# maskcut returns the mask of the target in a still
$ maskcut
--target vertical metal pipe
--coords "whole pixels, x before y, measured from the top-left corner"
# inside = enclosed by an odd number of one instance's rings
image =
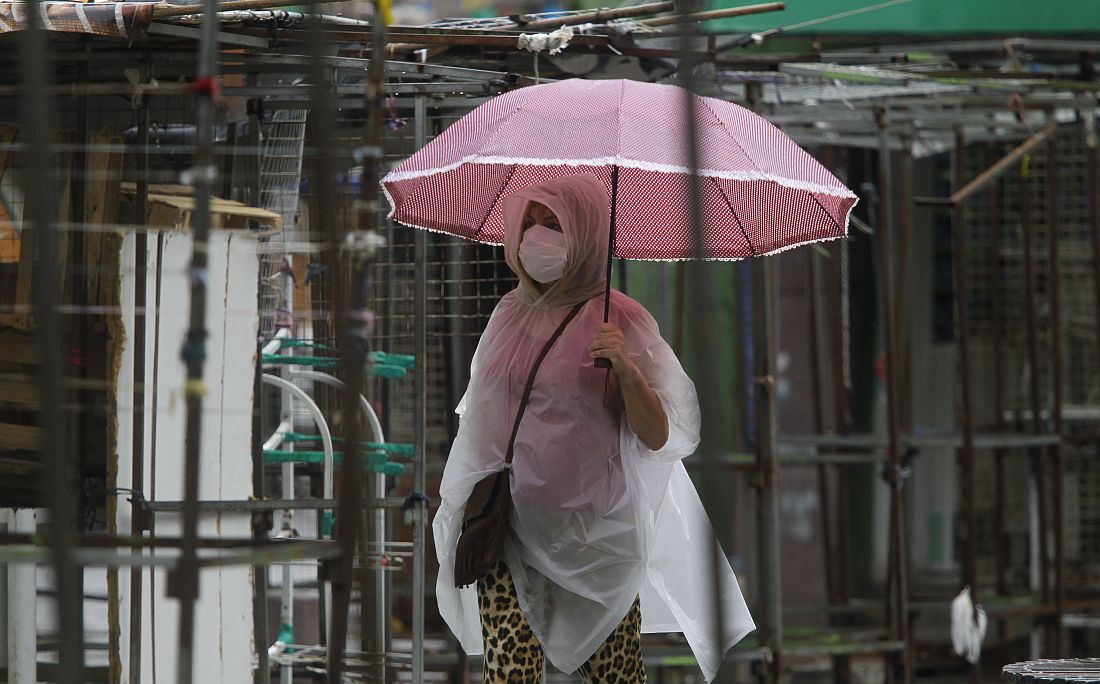
[[[38,262],[32,273],[35,335],[39,363],[40,419],[43,489],[49,510],[50,554],[56,580],[60,646],[59,653],[58,681],[64,684],[83,682],[83,633],[81,621],[80,568],[74,558],[74,475],[68,454],[77,454],[66,444],[68,433],[62,407],[60,347],[62,339],[57,309],[61,299],[55,218],[55,160],[50,141],[50,108],[47,88],[52,80],[52,69],[46,47],[47,36],[42,24],[46,5],[40,0],[30,0],[25,5],[26,29],[18,35],[22,93],[20,100],[23,120],[21,134],[25,143],[25,236],[34,236],[24,248],[34,249]]]
[[[1002,180],[994,180],[990,187],[987,199],[987,211],[990,240],[991,315],[993,328],[992,343],[994,423],[999,431],[1005,429],[1004,416],[1005,405],[1003,356],[1004,352],[1003,336],[1004,332],[1002,293],[1002,231],[1001,222]],[[995,466],[995,550],[997,569],[997,593],[1002,596],[1008,594],[1007,579],[1007,566],[1008,562],[1004,520],[1006,498],[1005,467],[1006,449],[998,449],[994,451]],[[984,166],[988,167],[998,156],[996,143],[987,143],[985,147],[985,161]],[[999,627],[1003,631],[1005,625],[1002,620]]]
[[[136,170],[135,223],[139,226],[135,235],[135,309],[133,347],[134,351],[134,383],[131,412],[132,419],[131,488],[140,492],[144,491],[145,470],[146,332],[149,304],[147,300],[149,157],[149,111],[147,98],[143,98],[137,113],[138,143]],[[137,564],[130,567],[129,614],[129,684],[141,684],[142,655],[143,573],[147,571]],[[143,532],[141,516],[135,504],[131,510],[130,535],[140,537]],[[147,82],[152,68],[147,58],[140,67],[141,82]],[[130,554],[136,561],[144,553],[140,548],[134,547]]]
[[[254,674],[254,684],[270,684],[270,661],[268,651],[269,638],[268,629],[268,597],[269,565],[255,564],[252,569],[254,594],[253,605],[253,619],[254,641],[257,658],[257,668]],[[248,101],[248,133],[246,137],[246,148],[248,152],[243,164],[246,175],[242,184],[245,201],[254,206],[260,206],[261,198],[261,113],[262,100],[254,99]],[[257,356],[253,393],[253,445],[252,462],[253,497],[263,499],[265,495],[263,450],[262,445],[262,411],[263,405],[262,360]],[[252,528],[253,538],[258,541],[266,541],[269,536],[269,527],[274,515],[273,511],[270,519],[254,515]],[[246,77],[246,84],[251,87],[255,86],[258,80],[256,73],[248,73]]]
[[[1063,433],[1062,407],[1063,403],[1063,334],[1061,310],[1060,249],[1060,222],[1059,215],[1057,133],[1049,138],[1046,149],[1046,198],[1048,235],[1049,293],[1051,312],[1052,380],[1052,425],[1054,434],[1060,439]],[[1063,487],[1064,469],[1062,448],[1060,442],[1050,446],[1053,474],[1053,522],[1054,548],[1054,596],[1057,609],[1054,625],[1054,655],[1059,656],[1062,650],[1062,620],[1065,610],[1065,576],[1066,572]]]
[[[966,530],[966,539],[963,552],[963,584],[969,585],[973,602],[977,605],[979,593],[977,582],[977,526],[976,507],[973,494],[975,487],[973,429],[970,376],[970,337],[967,286],[968,288],[966,241],[966,229],[963,219],[963,207],[958,204],[952,206],[951,227],[953,245],[952,260],[954,275],[954,297],[960,395],[959,400],[959,419],[962,438],[962,445],[958,453],[959,464],[962,471],[964,512],[963,523]],[[955,138],[955,149],[953,187],[957,189],[963,185],[965,162],[965,142],[961,130],[957,130]],[[971,668],[971,680],[976,682],[981,680],[980,662]]]
[[[257,657],[257,667],[253,678],[254,684],[270,684],[270,669],[267,628],[268,613],[267,604],[268,582],[267,565],[255,563],[252,567],[253,585],[253,641]],[[252,451],[252,479],[253,497],[259,500],[264,498],[264,483],[262,439],[262,362],[257,353],[253,386]],[[268,539],[268,521],[262,513],[252,513],[252,536],[254,540],[261,543]]]
[[[909,349],[906,343],[908,339],[908,311],[910,251],[913,217],[913,177],[912,132],[910,126],[900,136],[901,148],[899,154],[898,174],[899,188],[897,275],[895,281],[896,299],[895,330],[897,360],[898,410],[903,431],[910,429],[912,420],[909,391],[910,384]]]
[[[1035,300],[1036,280],[1034,273],[1032,207],[1033,200],[1028,165],[1021,164],[1019,183],[1020,220],[1023,245],[1025,310],[1027,355],[1030,370],[1028,391],[1033,433],[1037,435],[1042,433],[1040,389],[1040,370],[1038,354],[1038,336]],[[1050,598],[1048,563],[1045,470],[1041,449],[1032,447],[1029,452],[1032,476],[1035,485],[1038,511],[1038,556],[1040,592],[1043,604],[1048,605]]]
[[[850,385],[846,371],[847,365],[846,342],[848,338],[847,307],[847,245],[842,241],[836,241],[831,246],[832,258],[830,262],[830,319],[833,323],[831,345],[832,351],[833,391],[835,411],[835,428],[838,434],[846,434],[852,429],[849,409]],[[851,593],[849,565],[850,552],[849,515],[849,467],[840,464],[837,469],[836,498],[837,502],[836,545],[836,586],[839,604],[845,605],[851,600]]]
[[[687,24],[678,42],[682,56],[678,65],[678,81],[683,90],[684,149],[688,163],[688,205],[693,237],[693,254],[697,259],[704,255],[703,215],[700,189],[697,108],[699,104],[695,89],[693,42],[698,35],[693,24]],[[717,474],[720,430],[724,417],[716,411],[720,390],[712,372],[702,372],[697,384],[702,414],[700,450],[704,467],[709,475],[702,490],[702,500],[712,513],[718,538],[723,540],[728,521],[716,508],[724,499]],[[696,327],[697,358],[706,360],[711,353],[704,341],[713,338],[708,333],[713,305],[712,288],[708,286],[706,264],[696,261],[691,264],[690,274],[693,278],[693,323]],[[720,568],[726,561],[720,554],[718,544],[712,544],[711,575],[714,592],[714,650],[724,655],[723,601]],[[697,0],[685,0],[676,8],[686,15],[698,5]],[[759,437],[766,442],[774,433]],[[769,335],[771,330],[763,330],[763,334]]]
[[[897,333],[897,304],[895,294],[895,267],[892,241],[893,219],[893,176],[887,111],[880,109],[876,114],[879,136],[879,225],[876,234],[878,238],[883,316],[885,328],[886,389],[888,436],[888,463],[884,477],[890,488],[890,531],[888,564],[891,581],[887,597],[887,607],[891,637],[908,643],[907,596],[904,538],[903,483],[902,468],[904,464],[900,446],[899,375],[899,359]],[[908,660],[904,652],[899,658],[897,669],[902,681],[908,682]]]
[[[364,143],[375,155],[364,159],[361,190],[364,203],[361,213],[363,226],[373,231],[380,225],[378,204],[380,196],[379,184],[381,177],[382,151],[384,140],[385,96],[385,41],[386,27],[380,2],[375,2],[372,20],[372,49],[365,94],[368,115]],[[390,635],[390,611],[387,574],[381,566],[372,573],[364,562],[360,575],[361,591],[361,619],[365,622],[373,614],[374,630],[369,639],[363,639],[370,631],[360,628],[362,650],[377,653],[377,664],[372,673],[380,682],[386,679],[385,653],[389,651]],[[379,551],[383,551],[386,538],[386,510],[373,507],[368,513],[375,540],[379,545]],[[375,473],[370,479],[374,485],[372,496],[380,499],[386,495],[385,476]],[[357,314],[366,308],[366,294],[359,285],[359,298],[353,300]],[[363,272],[354,282],[358,284],[364,282],[366,265],[361,261]],[[373,593],[368,587],[372,578],[374,582]],[[418,380],[425,373],[422,369],[417,375]]]
[[[1088,110],[1084,112],[1085,122],[1088,211],[1088,219],[1091,236],[1095,315],[1097,335],[1100,336],[1100,197],[1098,197],[1098,182],[1097,145],[1095,125],[1096,110]]]
[[[421,370],[415,374],[415,431],[414,492],[423,493],[426,489],[426,472],[427,350],[427,305],[426,301],[427,243],[428,232],[418,229],[414,234],[414,261],[417,265],[415,285],[415,330],[414,353]],[[412,682],[419,682],[423,680],[424,663],[425,541],[427,513],[426,500],[414,496],[412,513],[413,535],[413,596],[412,619]],[[427,109],[425,95],[417,94],[414,103],[414,133],[416,149],[422,148],[426,142]]]
[[[773,294],[775,289],[774,259],[754,259],[751,263],[755,304],[753,308],[753,333],[755,340],[756,431],[757,435],[756,463],[760,488],[757,502],[763,568],[762,581],[766,614],[763,621],[766,639],[772,651],[772,679],[777,682],[781,680],[783,671],[782,602],[780,571],[778,488],[779,471],[775,453],[775,437],[777,430],[777,418],[775,408],[775,372],[772,331],[774,312]]]
[[[349,606],[352,592],[353,560],[361,524],[362,502],[361,462],[358,455],[363,416],[357,405],[363,384],[364,355],[352,328],[357,328],[353,311],[349,309],[346,296],[357,273],[348,280],[346,264],[341,261],[339,248],[344,240],[344,234],[333,214],[336,203],[334,188],[336,178],[334,162],[338,151],[334,133],[338,116],[331,71],[322,64],[328,48],[321,34],[321,24],[316,17],[315,2],[309,2],[310,18],[307,25],[310,93],[311,133],[315,141],[310,186],[317,189],[316,213],[311,218],[312,228],[322,236],[323,252],[321,257],[326,269],[325,292],[332,304],[333,338],[337,340],[342,356],[342,368],[345,384],[338,403],[343,417],[345,453],[336,521],[335,537],[340,549],[340,557],[325,568],[331,587],[331,630],[328,634],[327,677],[330,682],[341,682],[347,638]]]
[[[181,554],[173,575],[170,594],[179,599],[179,648],[177,664],[177,684],[190,684],[193,680],[195,623],[194,619],[199,590],[199,570],[197,562],[198,510],[202,431],[203,378],[206,350],[207,245],[211,220],[211,189],[216,177],[214,154],[214,118],[213,97],[216,91],[217,49],[217,0],[203,0],[204,17],[201,28],[198,69],[194,86],[196,91],[196,150],[192,172],[195,200],[195,211],[192,217],[192,255],[189,269],[190,301],[189,326],[181,356],[187,368],[185,391],[186,410],[181,545]]]
[[[821,332],[822,328],[818,260],[818,255],[815,249],[807,249],[804,254],[807,261],[807,279],[809,314],[808,319],[810,343],[811,388],[812,400],[811,406],[814,434],[824,433],[824,398],[822,394],[822,355]],[[836,605],[836,592],[833,562],[835,552],[833,541],[830,491],[827,465],[819,460],[816,466],[819,492],[826,593],[830,605]]]
[[[328,655],[329,681],[341,681],[347,629],[347,616],[355,570],[354,561],[357,540],[361,542],[368,529],[362,526],[362,466],[358,441],[363,433],[362,416],[357,404],[364,387],[363,377],[366,360],[363,342],[366,276],[369,264],[364,254],[351,254],[351,263],[338,269],[341,274],[350,274],[351,282],[337,285],[346,295],[337,297],[336,321],[345,385],[342,403],[345,421],[343,473],[338,515],[337,537],[341,547],[340,565],[333,588],[334,620]],[[372,21],[371,58],[364,95],[367,117],[362,147],[359,156],[362,164],[357,224],[364,230],[373,230],[379,225],[378,186],[382,158],[384,99],[384,51],[386,28],[377,2]],[[377,586],[371,587],[372,571],[364,562],[358,574],[360,583],[360,630],[362,650],[370,652],[367,677],[381,681],[384,677],[385,625],[379,630],[366,629],[367,621],[376,619],[381,603],[379,593],[384,591],[384,583],[376,577]],[[321,70],[320,61],[325,49],[320,34],[321,26],[315,22],[311,28],[311,54],[315,62],[315,72]],[[334,249],[344,241],[336,222],[326,221],[326,239],[329,249]],[[325,111],[334,119],[337,112],[332,92],[327,89],[316,93],[325,100]],[[322,138],[322,158],[335,153],[331,132],[319,131]],[[330,119],[322,118],[322,127],[327,127]],[[321,168],[329,168],[329,160],[324,159]],[[321,182],[331,182],[329,175]]]

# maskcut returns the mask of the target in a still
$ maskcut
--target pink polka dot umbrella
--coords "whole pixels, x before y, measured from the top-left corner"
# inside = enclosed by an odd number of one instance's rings
[[[690,212],[690,166],[686,144],[684,93],[679,87],[630,81],[570,79],[518,89],[496,97],[471,111],[384,177],[382,183],[392,207],[390,217],[399,223],[492,244],[503,244],[502,198],[521,188],[556,177],[585,172],[594,173],[606,182],[611,208],[611,255],[627,260],[733,260],[776,253],[802,244],[844,237],[856,196],[809,154],[762,117],[738,105],[708,97],[696,96],[697,170],[702,211],[702,244],[696,247]]]

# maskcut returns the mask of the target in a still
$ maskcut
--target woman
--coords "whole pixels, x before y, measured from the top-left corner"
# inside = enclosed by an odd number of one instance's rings
[[[722,556],[723,635],[717,635],[712,566],[713,536],[697,495],[680,461],[696,449],[699,431],[699,407],[693,386],[643,306],[616,290],[611,293],[609,324],[601,322],[609,224],[608,189],[595,175],[583,173],[533,185],[504,198],[505,256],[520,285],[501,299],[488,322],[472,362],[470,384],[456,411],[462,417],[440,486],[441,505],[433,523],[440,568],[436,590],[440,611],[468,654],[486,653],[485,682],[538,682],[544,656],[565,673],[578,670],[585,682],[643,682],[639,632],[684,631],[708,680],[713,678],[725,651],[754,627],[732,572]],[[455,548],[468,495],[482,477],[501,470],[524,384],[536,356],[573,305],[587,302],[553,345],[539,369],[515,442],[512,469],[512,530],[501,562],[474,586],[455,590],[453,576]],[[592,365],[598,355],[612,360],[612,374]]]

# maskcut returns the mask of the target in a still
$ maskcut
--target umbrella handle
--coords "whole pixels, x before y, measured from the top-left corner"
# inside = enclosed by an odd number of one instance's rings
[[[619,167],[616,163],[612,168],[612,187],[610,215],[609,241],[607,267],[605,279],[605,296],[603,321],[608,323],[609,317],[610,286],[612,274],[612,268],[615,246],[615,231],[616,223],[615,218],[617,199],[617,191]],[[611,360],[603,357],[598,357],[593,360],[596,368],[611,369],[612,365]]]

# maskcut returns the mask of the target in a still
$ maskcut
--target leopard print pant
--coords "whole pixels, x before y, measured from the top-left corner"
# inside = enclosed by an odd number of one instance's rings
[[[541,681],[544,661],[543,650],[521,610],[512,578],[506,564],[502,560],[477,582],[477,588],[485,654],[483,683],[488,684],[534,684]],[[640,607],[637,598],[628,614],[590,658],[579,668],[578,673],[585,684],[645,684],[646,676],[641,656]]]

